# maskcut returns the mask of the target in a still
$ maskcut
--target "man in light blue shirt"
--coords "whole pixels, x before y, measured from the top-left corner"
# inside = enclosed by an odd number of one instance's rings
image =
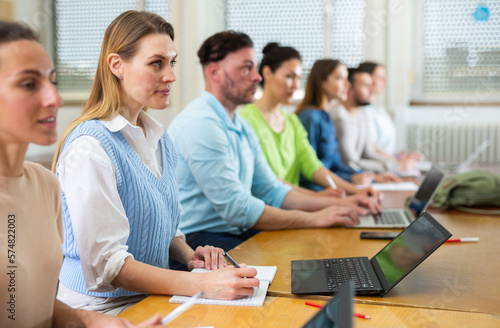
[[[190,245],[195,248],[208,243],[229,250],[261,230],[269,230],[314,227],[328,227],[334,225],[355,225],[360,223],[356,213],[363,214],[367,211],[356,206],[332,206],[337,201],[330,197],[320,197],[302,194],[277,179],[263,155],[258,137],[252,129],[235,111],[237,106],[251,102],[261,77],[257,71],[257,62],[251,39],[245,34],[232,31],[225,31],[214,35],[205,41],[198,52],[206,84],[206,91],[198,98],[193,101],[174,119],[169,128],[169,133],[177,148],[179,160],[177,167],[181,203],[183,210],[180,227]]]

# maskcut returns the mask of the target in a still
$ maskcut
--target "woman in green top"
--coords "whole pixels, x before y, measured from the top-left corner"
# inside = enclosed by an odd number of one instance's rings
[[[318,193],[340,196],[338,192],[334,192],[327,180],[328,175],[337,186],[350,194],[379,195],[370,188],[359,189],[354,185],[342,179],[332,172],[326,169],[316,155],[315,151],[309,143],[305,129],[296,115],[285,111],[282,106],[290,102],[295,91],[300,86],[301,66],[301,57],[297,50],[291,47],[283,47],[276,43],[269,43],[263,50],[264,55],[258,71],[262,75],[263,97],[257,101],[244,107],[239,114],[246,119],[255,130],[261,141],[262,149],[274,173],[282,180],[307,193],[314,192],[309,190],[298,187],[300,173],[307,179],[327,189]]]

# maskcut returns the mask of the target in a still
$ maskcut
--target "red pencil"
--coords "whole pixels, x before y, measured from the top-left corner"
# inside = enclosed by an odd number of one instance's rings
[[[371,317],[370,316],[354,312],[353,315],[354,316],[365,319],[371,319]],[[323,305],[307,301],[305,301],[305,305],[314,306],[314,307],[323,308]]]
[[[319,308],[323,308],[323,305],[307,301],[305,301],[305,305],[307,305]]]
[[[353,313],[353,317],[354,316],[365,319],[371,319],[371,317],[367,315],[357,313]]]

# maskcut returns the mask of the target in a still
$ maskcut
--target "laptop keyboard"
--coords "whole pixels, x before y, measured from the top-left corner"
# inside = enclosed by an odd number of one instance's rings
[[[404,216],[405,215],[400,212],[383,212],[379,215],[378,216],[378,220],[376,216],[375,219],[376,223],[378,221],[378,224],[386,224],[390,225],[401,224],[403,225],[406,224],[406,219],[405,221]]]
[[[333,290],[350,280],[352,280],[356,289],[368,289],[374,287],[372,280],[366,268],[365,263],[361,258],[349,258],[345,259],[327,259],[323,260],[327,279],[327,286],[329,290]]]

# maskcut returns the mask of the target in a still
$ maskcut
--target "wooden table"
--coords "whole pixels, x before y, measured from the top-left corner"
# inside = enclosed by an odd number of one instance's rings
[[[289,298],[274,297],[268,296],[263,307],[218,306],[214,305],[195,305],[169,324],[168,327],[180,327],[184,328],[209,326],[218,327],[301,327],[320,310],[304,304],[304,300]],[[452,311],[363,304],[354,304],[354,311],[372,316],[371,320],[352,318],[356,327],[392,327],[396,328],[411,327],[438,327],[442,328],[471,327],[500,327],[500,318],[488,314]],[[164,316],[180,305],[167,303],[170,297],[153,295],[122,313],[118,317],[125,317],[136,323],[143,321],[157,312]],[[317,303],[326,303],[321,301]]]
[[[371,321],[354,317],[355,327],[500,327],[500,289],[499,285],[500,269],[500,219],[494,216],[468,214],[457,211],[443,211],[431,209],[430,213],[456,237],[480,237],[480,243],[444,244],[434,253],[384,297],[355,297],[354,311],[372,316]],[[339,257],[366,256],[370,258],[385,246],[388,241],[360,240],[359,234],[363,229],[332,228],[328,229],[309,229],[263,232],[248,240],[229,252],[236,261],[253,265],[276,265],[278,269],[275,279],[269,287],[268,296],[263,307],[248,307],[196,305],[171,323],[168,327],[302,327],[319,309],[303,305],[305,300],[314,300],[323,304],[328,297],[309,295],[301,297],[291,294],[290,261],[298,259],[317,259]],[[179,305],[167,303],[170,297],[153,295],[119,315],[137,323],[156,313],[166,315]],[[415,192],[384,192],[383,207],[404,208],[404,200]],[[389,231],[401,231],[397,229],[383,229]]]
[[[456,237],[480,237],[480,243],[444,244],[384,297],[356,297],[357,301],[365,303],[476,312],[500,314],[500,239],[498,235],[500,231],[500,219],[491,216],[441,212],[433,216]],[[283,297],[299,297],[291,293],[291,282],[290,261],[300,259],[315,259],[358,256],[366,256],[370,258],[383,248],[387,241],[368,240],[359,240],[360,229],[332,228],[330,229],[308,229],[262,232],[248,240],[229,252],[236,261],[256,265],[276,265],[278,269],[275,279],[269,287],[268,295]],[[325,296],[311,296],[306,297],[325,300]]]

